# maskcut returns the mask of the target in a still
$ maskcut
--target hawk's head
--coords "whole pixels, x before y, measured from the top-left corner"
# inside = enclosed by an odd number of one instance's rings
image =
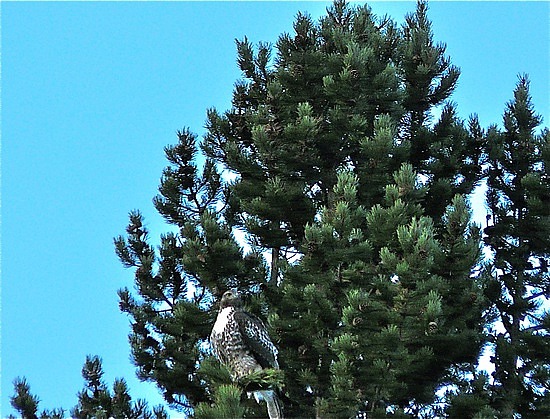
[[[229,290],[224,293],[221,299],[220,304],[220,310],[227,307],[240,307],[242,306],[242,302],[239,293],[234,288],[233,290]]]

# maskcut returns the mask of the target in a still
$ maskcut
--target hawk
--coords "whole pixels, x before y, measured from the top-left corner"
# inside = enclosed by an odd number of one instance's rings
[[[234,380],[266,368],[279,369],[277,358],[278,351],[271,340],[264,324],[260,319],[244,310],[240,296],[236,290],[229,290],[223,294],[220,304],[217,318],[210,335],[210,340],[214,354],[219,361],[228,367]],[[270,419],[278,419],[282,418],[280,406],[277,396],[273,390],[258,390],[253,392],[254,396],[258,402],[263,399],[267,404],[267,408]]]

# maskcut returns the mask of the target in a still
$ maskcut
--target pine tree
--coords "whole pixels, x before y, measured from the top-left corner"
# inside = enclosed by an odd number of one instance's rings
[[[550,146],[548,129],[536,132],[543,119],[535,113],[529,90],[529,82],[526,76],[521,76],[514,93],[514,99],[508,103],[503,117],[504,131],[492,127],[488,133],[488,185],[487,198],[492,224],[485,229],[486,237],[485,241],[494,254],[491,284],[488,291],[502,326],[494,331],[495,365],[493,395],[493,405],[504,418],[518,413],[523,417],[540,417],[550,414],[549,386],[550,372],[548,361],[550,357],[548,300],[550,296],[550,278],[548,271],[550,244],[550,183],[549,172]]]
[[[10,401],[13,407],[20,413],[23,418],[28,419],[33,419],[37,418],[36,413],[38,409],[39,398],[35,396],[30,393],[30,387],[25,378],[18,378],[14,380],[14,385],[15,395],[11,397]]]
[[[136,211],[131,213],[127,239],[121,236],[115,239],[116,252],[125,266],[136,268],[136,283],[140,298],[135,298],[127,289],[119,290],[121,310],[129,314],[133,321],[130,343],[139,378],[156,382],[168,402],[188,413],[200,402],[207,402],[213,389],[205,386],[205,370],[212,384],[230,384],[229,376],[221,371],[211,371],[206,341],[216,314],[210,310],[214,296],[229,288],[238,287],[252,293],[254,285],[265,283],[265,267],[258,252],[245,253],[237,242],[230,227],[220,214],[227,209],[228,186],[223,184],[215,163],[207,159],[199,170],[195,161],[197,138],[186,129],[178,133],[178,144],[165,149],[170,165],[163,173],[159,195],[154,199],[155,206],[168,222],[178,228],[178,233],[171,232],[162,236],[158,255],[148,241],[148,234],[142,215]]]
[[[100,358],[96,356],[88,356],[82,369],[82,375],[85,381],[85,386],[83,390],[78,393],[78,403],[71,411],[71,417],[81,419],[97,418],[134,419],[167,419],[168,416],[162,407],[155,407],[152,413],[146,402],[140,399],[133,403],[125,379],[116,379],[113,385],[113,392],[110,391],[105,383],[102,379],[103,373],[102,363]]]
[[[466,129],[456,115],[456,105],[446,101],[454,90],[460,74],[459,68],[451,64],[450,58],[445,56],[446,45],[434,42],[430,22],[427,16],[427,2],[418,2],[416,12],[406,16],[406,23],[403,28],[404,41],[401,45],[401,74],[405,85],[403,103],[406,113],[401,125],[401,135],[409,140],[410,152],[408,158],[416,172],[426,177],[428,189],[425,199],[425,209],[427,215],[439,217],[457,193],[466,195],[472,190],[472,186],[480,179],[483,141],[482,133],[477,117],[472,116]],[[443,104],[440,118],[434,125],[430,124],[433,108]]]
[[[294,310],[291,323],[279,314],[273,324],[281,330],[283,354],[297,363],[286,369],[287,375],[297,373],[294,392],[303,394],[299,416],[313,416],[304,406],[314,405],[318,417],[348,417],[361,410],[383,415],[389,406],[395,412],[411,406],[412,400],[418,407],[431,402],[434,392],[452,363],[475,362],[481,341],[482,318],[479,310],[464,311],[465,305],[476,307],[482,300],[479,287],[470,279],[470,272],[477,259],[479,250],[477,229],[469,225],[469,214],[463,197],[457,196],[445,215],[446,232],[437,240],[433,220],[423,215],[417,201],[423,194],[410,165],[406,165],[394,175],[396,183],[387,187],[385,204],[375,206],[368,211],[357,205],[356,192],[357,179],[348,172],[342,172],[334,192],[338,199],[332,208],[323,209],[320,220],[306,230],[306,250],[301,264],[292,267],[283,286],[283,303]]]
[[[82,369],[82,375],[85,381],[85,388],[78,393],[78,403],[70,412],[72,418],[85,419],[99,419],[103,418],[126,419],[167,419],[168,415],[162,406],[154,407],[152,412],[145,400],[139,400],[132,402],[128,387],[124,379],[115,379],[112,394],[102,379],[103,371],[101,359],[96,356],[88,356]],[[14,382],[14,394],[11,398],[12,407],[20,414],[23,419],[61,419],[65,417],[65,409],[43,410],[39,417],[37,414],[39,398],[30,392],[30,387],[25,378],[17,378]]]
[[[282,34],[274,47],[261,42],[256,49],[247,39],[237,42],[238,63],[244,78],[235,85],[231,110],[221,113],[211,108],[207,114],[207,132],[201,142],[187,129],[178,132],[178,143],[165,149],[168,161],[154,205],[172,227],[162,238],[158,250],[153,247],[141,213],[132,211],[126,235],[115,238],[116,252],[125,266],[135,268],[136,296],[127,289],[120,290],[120,308],[132,317],[131,347],[139,378],[156,382],[170,404],[198,417],[261,416],[256,404],[246,399],[246,384],[230,382],[229,374],[211,357],[207,340],[216,312],[216,302],[225,289],[236,287],[243,293],[248,310],[265,320],[280,352],[280,363],[284,374],[282,394],[287,417],[350,417],[361,411],[383,417],[388,410],[400,415],[417,415],[432,404],[436,390],[454,378],[453,372],[465,363],[475,363],[483,342],[485,302],[482,283],[475,271],[479,261],[480,233],[470,220],[466,197],[481,178],[482,131],[475,117],[466,124],[457,117],[455,107],[445,102],[453,91],[459,72],[445,55],[445,46],[434,43],[425,3],[420,1],[401,29],[388,17],[377,18],[367,6],[354,7],[337,0],[318,23],[302,12],[296,18],[293,35]],[[441,117],[433,124],[430,117],[436,106],[442,107]]]

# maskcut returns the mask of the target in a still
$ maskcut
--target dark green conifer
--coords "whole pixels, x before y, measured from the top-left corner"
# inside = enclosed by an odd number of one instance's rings
[[[125,379],[115,379],[113,386],[113,391],[111,392],[103,380],[103,371],[101,359],[96,356],[87,356],[85,363],[82,369],[82,373],[85,383],[84,389],[77,393],[78,403],[71,411],[71,417],[78,419],[106,419],[110,418],[119,419],[167,419],[168,417],[162,406],[155,407],[152,412],[148,406],[147,402],[141,399],[133,402],[127,385]]]
[[[37,414],[39,401],[40,401],[38,397],[30,393],[30,387],[25,378],[18,378],[14,380],[14,387],[15,395],[10,398],[10,401],[13,408],[17,410],[23,419],[36,419],[38,418]]]
[[[101,360],[98,356],[88,356],[82,369],[82,373],[85,383],[84,389],[77,394],[78,403],[70,412],[71,418],[84,419],[167,419],[168,415],[162,406],[154,407],[152,411],[144,400],[132,401],[126,381],[122,379],[115,379],[112,393],[103,380],[103,370]],[[11,404],[23,419],[62,419],[66,417],[64,409],[43,410],[39,416],[37,415],[39,399],[30,393],[30,387],[26,380],[17,378],[14,382],[14,389],[15,395],[11,397]],[[10,415],[10,419],[15,418]]]
[[[502,327],[496,327],[493,335],[495,352],[493,360],[495,365],[493,393],[494,406],[504,418],[517,414],[523,417],[540,417],[550,414],[550,404],[548,398],[550,375],[549,363],[550,351],[548,336],[550,324],[548,305],[550,282],[548,267],[550,248],[550,179],[548,170],[550,162],[550,146],[548,129],[539,130],[542,118],[536,114],[530,96],[528,79],[522,75],[514,92],[514,99],[508,103],[504,115],[504,130],[490,129],[488,135],[488,188],[487,195],[491,225],[485,229],[486,237],[485,242],[494,253],[489,296],[495,307]]]
[[[367,5],[355,7],[337,0],[317,23],[301,12],[296,18],[293,34],[282,34],[273,47],[261,42],[256,49],[247,39],[237,42],[238,63],[244,78],[235,85],[231,109],[223,113],[209,109],[205,137],[200,143],[187,129],[178,133],[178,144],[165,150],[170,165],[164,172],[155,206],[175,229],[163,237],[158,252],[151,247],[140,213],[131,213],[127,237],[116,238],[117,253],[125,265],[136,268],[137,297],[122,289],[121,308],[133,317],[132,352],[141,378],[158,383],[167,401],[199,416],[242,414],[248,417],[258,410],[244,396],[237,407],[235,384],[210,357],[207,341],[220,293],[231,286],[243,291],[248,309],[266,321],[279,351],[284,377],[282,394],[286,416],[352,416],[359,411],[415,413],[430,405],[438,388],[451,376],[450,370],[459,363],[475,362],[482,344],[484,298],[474,272],[480,254],[479,232],[471,223],[465,198],[481,178],[481,129],[474,117],[467,127],[456,115],[455,107],[445,103],[455,86],[459,71],[444,54],[445,46],[434,42],[423,1],[400,29],[389,17],[377,18]],[[432,124],[429,117],[437,105],[443,107],[439,120]],[[246,246],[235,239],[235,233],[244,238]]]

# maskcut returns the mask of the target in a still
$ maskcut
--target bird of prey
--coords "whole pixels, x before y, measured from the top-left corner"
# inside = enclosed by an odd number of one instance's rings
[[[236,290],[230,290],[224,293],[220,302],[218,315],[210,336],[210,340],[214,354],[222,364],[226,365],[230,371],[233,379],[237,380],[252,373],[268,368],[278,369],[277,349],[271,340],[264,324],[260,319],[244,310],[241,298]],[[278,419],[282,418],[281,410],[278,398],[273,390],[258,390],[253,392],[254,396],[258,402],[262,399],[266,401],[269,419]]]

